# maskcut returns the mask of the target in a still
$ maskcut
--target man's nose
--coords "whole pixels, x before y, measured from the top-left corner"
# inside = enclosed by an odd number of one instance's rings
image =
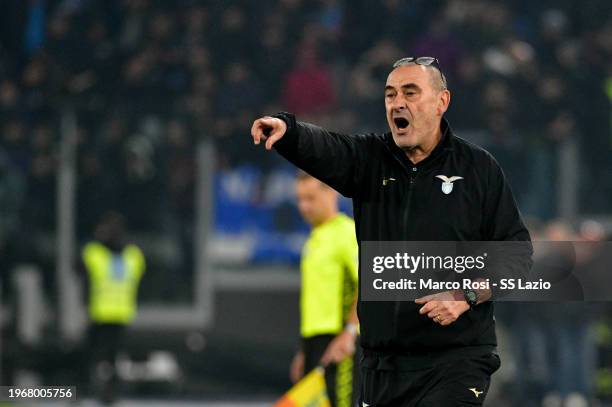
[[[391,106],[394,111],[399,112],[407,108],[405,101],[401,98],[394,98],[394,99]]]

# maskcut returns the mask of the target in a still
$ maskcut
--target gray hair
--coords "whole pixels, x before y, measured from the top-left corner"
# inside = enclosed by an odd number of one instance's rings
[[[438,75],[429,74],[435,87],[440,91],[447,90],[448,88],[447,80],[440,68],[436,58],[430,57],[420,57],[416,58],[412,57],[406,57],[398,60],[393,63],[392,68],[395,69],[402,66],[413,65],[420,65],[428,68],[430,72],[435,71],[439,73]],[[425,60],[424,63],[420,61]]]

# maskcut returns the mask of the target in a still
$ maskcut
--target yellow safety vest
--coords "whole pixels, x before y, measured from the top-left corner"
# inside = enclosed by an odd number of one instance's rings
[[[145,269],[145,260],[141,251],[136,245],[127,245],[121,253],[114,253],[99,242],[90,242],[83,248],[82,258],[88,273],[90,286],[89,315],[91,320],[97,323],[114,323],[127,324],[134,318],[137,308],[137,294],[138,286]]]
[[[300,297],[301,325],[300,329],[302,337],[306,338],[323,334],[336,334],[341,332],[351,311],[357,289],[358,273],[358,247],[355,235],[355,225],[352,219],[340,212],[336,217],[313,229],[302,251],[301,266],[301,293]]]

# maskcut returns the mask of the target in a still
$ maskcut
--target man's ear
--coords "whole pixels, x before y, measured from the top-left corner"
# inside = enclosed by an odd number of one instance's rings
[[[446,89],[441,91],[439,96],[438,113],[440,116],[446,112],[449,106],[451,98],[451,94],[449,90]]]

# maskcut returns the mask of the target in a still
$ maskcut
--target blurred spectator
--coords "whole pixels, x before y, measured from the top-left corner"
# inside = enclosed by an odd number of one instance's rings
[[[400,0],[383,0],[374,5],[371,1],[359,0],[351,3],[351,7],[347,7],[347,14],[345,28],[346,45],[349,57],[354,61],[376,42],[386,38],[392,38],[402,45],[403,53],[411,51],[404,46],[409,44],[415,34],[421,32],[426,28],[429,21],[428,14],[433,13],[440,8],[441,3],[420,0],[407,3]]]
[[[82,251],[82,272],[86,274],[88,282],[88,308],[90,321],[89,340],[90,369],[92,390],[103,402],[110,403],[116,398],[118,377],[115,369],[117,355],[122,348],[126,328],[131,322],[137,313],[137,292],[145,267],[144,255],[138,247],[127,242],[127,232],[125,219],[117,212],[106,212],[96,227],[93,240],[85,245]]]
[[[47,112],[48,104],[52,96],[50,93],[53,85],[49,76],[50,64],[48,60],[44,54],[37,54],[25,67],[22,74],[21,81],[23,88],[23,102],[30,114],[43,116]]]
[[[325,37],[330,41],[335,41],[340,35],[343,24],[344,14],[343,6],[339,0],[320,0],[320,9],[317,17],[318,23],[325,29]]]
[[[99,155],[92,148],[81,152],[79,166],[79,178],[77,188],[77,235],[80,240],[86,237],[94,227],[96,222],[109,207],[113,207],[116,203],[109,200],[108,195],[112,193],[112,186],[109,180],[108,174],[104,171],[104,167]]]
[[[383,38],[366,51],[357,62],[350,75],[350,81],[351,85],[347,92],[348,100],[346,100],[356,112],[360,119],[360,126],[366,129],[374,130],[380,123],[380,112],[384,111],[384,106],[380,101],[380,95],[383,91],[380,87],[380,83],[384,81],[388,72],[389,61],[393,61],[399,59],[402,55],[402,51],[395,42],[387,38]]]
[[[530,212],[543,219],[548,219],[557,212],[555,199],[544,199],[544,195],[553,198],[557,193],[556,185],[549,180],[554,179],[560,164],[557,157],[558,146],[572,138],[579,137],[575,124],[575,117],[567,97],[567,88],[559,76],[552,74],[543,76],[537,84],[536,91],[539,97],[539,102],[537,108],[539,119],[541,126],[536,141],[531,144],[533,169],[532,170],[533,180],[531,194],[537,194],[538,200],[532,199],[533,204],[528,206]]]
[[[263,86],[257,77],[255,77],[249,67],[245,64],[241,62],[233,62],[226,66],[224,70],[225,79],[221,87],[221,93],[218,98],[218,113],[225,117],[235,118],[241,113],[246,110],[251,112],[260,107],[264,100],[265,95]]]
[[[287,67],[291,65],[291,58],[292,54],[290,50],[287,26],[286,22],[282,16],[276,19],[266,16],[267,22],[262,29],[260,34],[261,50],[256,57],[256,67],[265,83],[266,90],[277,99],[281,89],[282,83],[279,79],[285,74]]]
[[[168,157],[168,167],[165,172],[166,176],[167,188],[169,192],[169,202],[172,209],[171,213],[176,214],[181,221],[187,223],[191,222],[194,216],[194,193],[196,178],[196,167],[195,156],[193,152],[195,145],[193,138],[192,131],[187,127],[185,123],[179,120],[171,120],[168,124],[164,150]]]
[[[160,217],[160,202],[150,197],[159,196],[160,186],[160,175],[154,159],[154,148],[150,140],[139,134],[133,134],[126,142],[122,156],[124,181],[121,185],[119,203],[120,207],[128,220],[130,228],[136,231],[154,231],[159,225],[154,221]]]
[[[165,188],[168,192],[167,201],[165,205],[165,223],[172,238],[180,248],[179,263],[175,271],[171,274],[167,284],[172,285],[174,297],[191,297],[194,271],[194,221],[196,212],[195,208],[196,184],[196,156],[193,151],[196,147],[193,138],[193,133],[182,120],[172,120],[168,123],[166,139],[164,141],[164,150],[167,155],[167,167],[164,172],[165,176],[164,182]]]
[[[2,145],[12,164],[24,175],[27,173],[31,156],[30,155],[30,149],[28,148],[26,136],[26,129],[24,123],[17,119],[10,119],[2,127]]]
[[[184,45],[189,48],[205,45],[207,41],[207,35],[210,23],[210,14],[207,6],[196,4],[186,10],[183,18],[186,25],[185,40]]]
[[[553,65],[556,61],[554,53],[557,48],[566,37],[568,29],[569,20],[565,12],[559,9],[549,9],[544,11],[541,15],[540,48],[541,51],[540,58],[545,65]]]
[[[441,17],[436,17],[426,31],[413,41],[414,43],[405,48],[410,51],[412,55],[421,56],[433,55],[437,57],[439,61],[444,61],[443,69],[451,77],[455,76],[458,64],[462,57],[462,45],[459,41],[459,38],[451,32],[449,22]]]
[[[559,336],[568,337],[567,327],[579,320],[580,316],[575,303],[560,302],[559,299],[573,300],[578,282],[572,275],[575,263],[574,249],[571,241],[576,237],[570,225],[562,221],[554,221],[539,229],[530,228],[535,242],[534,263],[530,278],[534,280],[541,278],[557,283],[559,279],[558,272],[573,278],[569,286],[570,292],[557,290],[551,294],[551,299],[559,302],[532,302],[504,304],[503,310],[512,311],[503,319],[509,326],[517,373],[511,390],[513,405],[540,407],[546,401],[552,405],[560,405],[562,398],[569,393],[561,394],[562,389],[557,379],[560,375],[559,369],[571,368],[561,363],[569,358],[567,352],[572,352],[570,340],[564,342],[558,340]],[[578,298],[583,299],[581,291]]]
[[[14,82],[9,80],[4,80],[0,85],[0,117],[9,117],[16,114],[21,113],[18,111],[19,105],[20,91]]]
[[[220,70],[218,74],[222,73],[221,69],[224,65],[223,62],[240,59],[243,59],[248,61],[254,59],[256,46],[253,42],[255,36],[252,30],[254,26],[249,25],[248,17],[245,8],[237,4],[233,4],[220,9],[219,24],[215,25],[216,29],[213,33],[213,43],[215,60],[222,63],[215,64]]]
[[[333,107],[335,100],[335,93],[332,82],[332,73],[330,67],[322,62],[319,58],[317,49],[314,44],[305,43],[298,49],[293,70],[289,72],[285,82],[283,93],[284,106],[290,111],[302,116],[310,116],[314,114],[321,113]]]

